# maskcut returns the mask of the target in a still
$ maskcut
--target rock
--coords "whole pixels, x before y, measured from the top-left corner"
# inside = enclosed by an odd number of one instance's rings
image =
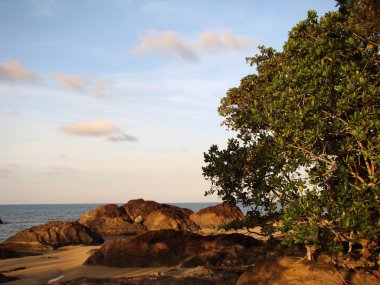
[[[39,254],[27,252],[18,252],[14,251],[4,248],[0,248],[0,260],[3,259],[13,258],[17,258],[29,256],[34,256]]]
[[[168,205],[163,205],[160,209],[154,211],[149,215],[147,217],[144,224],[149,230],[172,229],[179,230],[186,230],[195,231],[200,228],[190,219],[191,210],[177,207]]]
[[[246,254],[246,249],[252,247],[260,245],[261,242],[251,237],[238,234],[229,234],[210,236],[204,236],[185,231],[165,230],[145,232],[132,237],[122,239],[118,239],[105,244],[98,250],[92,253],[85,263],[87,265],[99,265],[115,267],[151,267],[172,266],[179,265],[183,267],[195,267],[199,265],[212,266],[223,266],[228,263],[232,266],[253,263],[252,259],[248,258]]]
[[[196,213],[190,214],[190,219],[194,222],[201,228],[209,228],[213,229],[218,227],[221,224],[229,223],[236,220],[242,220],[244,217],[244,215],[239,208],[231,205],[227,203],[223,203],[218,205],[209,207],[202,209]]]
[[[134,221],[137,219],[143,221],[145,221],[148,215],[152,213],[153,211],[158,210],[162,206],[161,204],[154,201],[146,201],[142,199],[138,199],[134,200],[131,200],[122,206],[125,210],[128,216]]]
[[[213,272],[211,269],[204,266],[197,266],[197,267],[189,269],[182,273],[181,276],[186,277],[198,277],[213,276]]]
[[[9,238],[4,242],[0,244],[0,248],[16,251],[38,252],[40,251],[49,250],[64,246],[80,244],[89,245],[101,244],[103,240],[100,236],[87,227],[77,222],[70,222],[54,221],[24,230]]]
[[[136,223],[142,223],[143,221],[143,220],[142,216],[138,216],[134,221]]]
[[[298,257],[288,256],[279,256],[274,259],[270,258],[259,262],[254,266],[249,268],[241,274],[236,284],[237,285],[265,284],[282,285],[323,285],[346,284],[379,284],[378,279],[374,276],[365,271],[359,271],[342,267],[338,268],[331,263],[320,263],[317,261],[310,262]]]
[[[119,207],[115,204],[108,204],[99,207],[82,215],[78,220],[82,224],[87,226],[99,234],[104,236],[111,235],[117,235],[131,233],[135,233],[147,230],[143,225],[133,224],[133,222],[128,215],[123,207]]]
[[[193,212],[189,209],[183,208],[165,204],[160,204],[154,201],[146,201],[142,199],[138,199],[136,200],[131,200],[123,206],[126,212],[130,217],[130,218],[136,222],[142,223],[146,226],[148,230],[170,229],[185,230],[190,230],[192,231],[200,229],[194,222],[190,220],[190,216]]]
[[[0,273],[0,283],[4,283],[13,281],[18,280],[20,279],[15,277],[10,276],[6,276],[6,275]]]
[[[138,276],[140,277],[125,278],[127,277],[117,278],[98,278],[84,277],[68,281],[64,281],[55,283],[52,283],[52,285],[201,285],[234,285],[236,281],[228,282],[229,281],[208,278],[190,277],[183,277],[161,276]]]
[[[0,219],[0,224],[3,224],[3,222],[1,218]]]

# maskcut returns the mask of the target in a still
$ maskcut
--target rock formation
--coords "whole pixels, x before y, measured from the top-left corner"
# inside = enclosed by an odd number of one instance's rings
[[[54,249],[62,246],[79,244],[90,245],[100,244],[104,241],[100,236],[87,227],[77,222],[68,222],[54,221],[24,230],[9,238],[4,242],[0,244],[0,248],[3,248],[16,251],[36,252]]]
[[[2,259],[17,258],[29,256],[32,256],[39,255],[39,254],[27,252],[20,252],[14,251],[4,248],[0,248],[0,260]]]
[[[146,201],[142,199],[138,199],[136,200],[130,200],[129,202],[122,206],[125,210],[129,217],[136,222],[142,223],[146,226],[148,230],[170,229],[183,230],[190,230],[192,231],[197,230],[200,228],[190,219],[190,215],[194,212],[188,209],[165,204],[160,204],[156,202],[152,201]]]
[[[116,278],[98,278],[84,277],[68,281],[64,281],[55,283],[52,285],[235,285],[236,280],[220,280],[216,278],[212,277],[185,277],[157,276],[140,276],[138,277],[128,278],[124,277]]]
[[[222,203],[215,206],[213,206],[202,209],[196,213],[190,214],[190,219],[194,222],[201,228],[209,228],[213,229],[218,228],[218,226],[222,224],[229,223],[235,220],[240,220],[244,218],[243,214],[239,208],[226,203]]]
[[[183,267],[195,267],[199,265],[223,266],[227,265],[230,266],[248,264],[254,262],[245,253],[247,248],[253,247],[262,244],[254,238],[238,234],[227,234],[211,236],[204,236],[185,231],[165,230],[145,232],[132,237],[122,239],[118,239],[105,244],[88,258],[85,264],[90,265],[99,265],[115,267],[149,267],[172,266],[179,265]]]
[[[0,274],[0,283],[4,283],[13,281],[18,280],[20,279],[15,277],[9,276],[7,276],[1,273]]]
[[[108,204],[99,207],[82,215],[77,221],[82,224],[87,226],[99,234],[104,236],[111,235],[117,235],[131,233],[135,233],[147,230],[146,227],[131,220],[129,216],[123,207],[119,207],[115,204]]]
[[[135,200],[131,200],[122,206],[130,218],[134,221],[140,222],[144,222],[149,214],[156,210],[157,210],[163,206],[161,204],[154,201],[146,201],[142,199],[137,199]]]

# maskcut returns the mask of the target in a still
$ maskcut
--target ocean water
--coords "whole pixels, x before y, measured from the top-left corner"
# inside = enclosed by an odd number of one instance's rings
[[[0,242],[4,241],[11,236],[22,230],[51,221],[72,221],[76,220],[84,213],[93,209],[103,204],[42,204],[38,205],[34,204],[32,205],[0,205],[0,217],[5,224],[0,224]],[[203,208],[219,204],[217,203],[169,203],[172,205],[184,208],[188,208],[195,212]]]

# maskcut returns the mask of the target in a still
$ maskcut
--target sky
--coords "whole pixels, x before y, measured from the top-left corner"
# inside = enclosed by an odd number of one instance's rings
[[[91,203],[123,203],[131,199],[141,198],[163,202],[204,202],[219,201],[217,196],[203,196],[210,184],[202,177],[203,155],[213,143],[224,147],[228,138],[235,136],[221,125],[223,118],[217,115],[217,107],[229,88],[238,86],[241,78],[256,71],[246,63],[245,58],[257,54],[257,45],[267,45],[280,51],[290,29],[307,16],[307,11],[313,9],[321,16],[331,10],[336,10],[334,1],[309,0],[192,1],[64,0],[0,0],[0,204]]]

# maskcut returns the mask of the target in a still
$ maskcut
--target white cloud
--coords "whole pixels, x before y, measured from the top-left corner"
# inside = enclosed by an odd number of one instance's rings
[[[70,91],[79,92],[80,92],[84,93],[86,89],[85,84],[86,86],[86,78],[82,75],[72,75],[54,74],[53,77],[62,87]]]
[[[139,45],[132,50],[136,54],[147,54],[152,52],[156,52],[169,55],[173,54],[182,58],[186,60],[196,60],[197,56],[190,45],[176,33],[172,31],[160,31],[152,30],[147,32],[141,37],[141,41]]]
[[[199,49],[207,50],[212,52],[225,49],[245,50],[251,46],[251,39],[248,37],[240,36],[236,36],[226,29],[223,29],[219,37],[214,31],[206,31],[200,34],[197,40],[197,44],[196,44]]]
[[[2,64],[0,64],[0,81],[9,81],[20,82],[37,83],[39,80],[38,76],[29,71],[24,67],[17,61],[13,59],[9,59],[8,61]]]
[[[219,35],[211,30],[203,32],[198,36],[194,44],[189,42],[173,31],[162,31],[150,30],[140,37],[140,44],[132,50],[133,53],[139,55],[154,53],[154,52],[170,56],[173,55],[177,56],[185,60],[194,61],[198,59],[200,53],[204,51],[212,52],[216,52],[224,50],[244,50],[250,47],[252,42],[249,37],[235,35],[227,29],[223,29]]]
[[[125,141],[134,142],[138,140],[137,138],[131,135],[125,133],[120,130],[116,125],[111,122],[104,120],[95,120],[91,121],[79,123],[76,123],[67,125],[58,129],[61,131],[69,134],[81,136],[102,136],[106,137],[110,141],[116,142]]]

